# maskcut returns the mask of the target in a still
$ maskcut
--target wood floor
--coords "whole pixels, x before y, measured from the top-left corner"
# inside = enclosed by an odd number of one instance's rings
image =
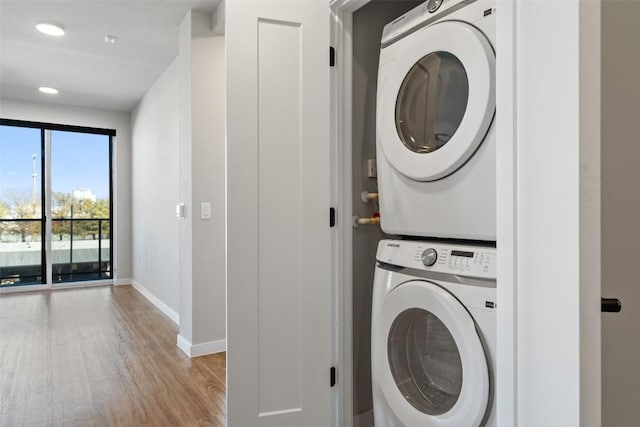
[[[219,354],[189,359],[176,346],[176,326],[130,286],[120,286],[22,293],[0,296],[0,426],[223,426],[225,422],[225,354]]]

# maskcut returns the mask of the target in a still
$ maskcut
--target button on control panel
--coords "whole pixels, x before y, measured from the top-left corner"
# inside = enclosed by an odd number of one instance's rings
[[[471,273],[475,274],[482,273],[490,273],[494,267],[495,257],[493,254],[481,250],[467,251],[452,250],[449,254],[449,258],[448,267],[450,271],[461,273]]]
[[[428,0],[427,3],[427,9],[429,13],[433,13],[437,11],[439,9],[443,2],[442,0]]]

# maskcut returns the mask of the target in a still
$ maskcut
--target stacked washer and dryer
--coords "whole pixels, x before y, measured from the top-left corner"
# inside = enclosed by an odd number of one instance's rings
[[[429,0],[385,26],[382,37],[378,76],[377,113],[377,159],[381,228],[387,233],[403,237],[397,240],[384,240],[379,243],[373,293],[372,322],[372,372],[375,427],[495,427],[496,263],[495,51],[495,0]]]

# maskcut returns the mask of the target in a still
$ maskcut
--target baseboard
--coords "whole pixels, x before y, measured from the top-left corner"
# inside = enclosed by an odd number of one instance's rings
[[[221,340],[213,341],[197,344],[191,344],[191,342],[179,334],[177,336],[177,345],[187,356],[191,357],[196,357],[205,355],[218,353],[226,351],[226,340]]]
[[[133,280],[130,278],[127,278],[123,279],[116,279],[113,281],[113,285],[115,286],[132,285]]]
[[[177,345],[188,357],[192,357],[191,354],[191,342],[183,337],[179,334],[177,336]]]
[[[171,320],[177,325],[181,324],[180,323],[179,314],[159,299],[138,282],[134,280],[131,280],[131,285],[142,295]]]
[[[222,352],[226,351],[226,338],[221,340],[213,341],[197,344],[191,346],[191,357],[195,357],[209,354],[213,354]]]
[[[374,427],[374,421],[373,410],[371,410],[354,416],[353,421],[353,427]]]

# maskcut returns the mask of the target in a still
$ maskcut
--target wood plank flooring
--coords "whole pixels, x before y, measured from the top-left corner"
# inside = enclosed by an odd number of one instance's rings
[[[173,323],[130,286],[104,287],[7,294],[0,296],[0,426],[225,426],[225,353],[189,359],[176,346],[177,328]]]

